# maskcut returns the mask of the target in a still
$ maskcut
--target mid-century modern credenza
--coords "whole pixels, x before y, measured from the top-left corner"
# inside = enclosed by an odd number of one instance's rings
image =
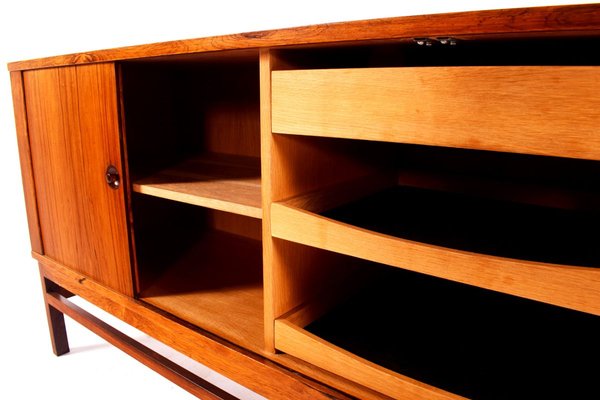
[[[342,23],[144,45],[9,63],[24,189],[33,257],[39,262],[52,343],[57,356],[69,351],[63,316],[67,315],[202,399],[231,398],[229,394],[141,345],[74,304],[69,297],[77,295],[177,350],[269,399],[391,398],[430,399],[600,398],[600,5],[580,5],[416,16]]]

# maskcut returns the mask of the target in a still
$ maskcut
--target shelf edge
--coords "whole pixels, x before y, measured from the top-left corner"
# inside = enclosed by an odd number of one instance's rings
[[[199,206],[246,216],[258,219],[262,219],[262,208],[222,200],[199,196],[157,188],[151,185],[138,184],[134,183],[133,188],[134,192],[179,202]]]

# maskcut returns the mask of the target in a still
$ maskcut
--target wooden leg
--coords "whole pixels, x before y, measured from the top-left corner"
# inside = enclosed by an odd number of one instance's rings
[[[201,378],[149,348],[131,338],[74,304],[57,292],[53,292],[45,295],[46,300],[51,306],[60,311],[110,343],[181,387],[201,399],[208,400],[239,400],[239,399]]]
[[[70,351],[66,329],[64,319],[64,314],[60,312],[50,305],[46,304],[46,309],[53,352],[58,356],[69,352]]]
[[[44,299],[52,348],[55,355],[59,356],[69,352],[70,350],[68,342],[68,338],[64,318],[64,314],[49,304],[46,299],[46,293],[52,290],[53,283],[41,276],[42,287],[44,295]]]

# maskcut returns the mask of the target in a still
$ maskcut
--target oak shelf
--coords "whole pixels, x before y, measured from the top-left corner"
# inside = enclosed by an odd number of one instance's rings
[[[207,231],[201,235],[189,249],[177,257],[151,285],[140,293],[141,299],[188,322],[250,350],[260,352],[263,346],[263,303],[261,241],[217,231]]]
[[[271,204],[271,232],[274,237],[305,245],[476,286],[600,315],[600,253],[592,235],[599,218],[597,179],[599,165],[596,161],[441,147],[295,135],[273,135],[276,147],[296,169],[288,169],[284,184],[295,182],[295,188]],[[321,171],[333,171],[328,175],[322,174],[319,186],[303,183]],[[302,164],[303,158],[312,160],[312,164]]]
[[[324,217],[372,231],[416,242],[494,256],[557,264],[592,267],[600,267],[600,250],[589,233],[599,222],[595,214],[512,203],[432,190],[424,190],[401,186],[394,186],[349,203],[321,213]]]
[[[595,392],[593,373],[583,363],[584,358],[592,362],[600,353],[600,349],[594,338],[600,331],[600,324],[594,316],[439,279],[377,265],[370,265],[381,274],[357,293],[316,319],[307,322],[295,321],[293,315],[286,321],[277,321],[276,329],[292,332],[287,338],[281,336],[280,346],[291,354],[310,359],[325,368],[341,368],[347,375],[358,377],[367,370],[370,374],[363,384],[385,392],[393,393],[396,380],[415,380],[466,398],[512,398],[570,396]],[[319,357],[309,353],[315,341],[339,360],[335,367],[323,362]],[[563,364],[573,366],[566,373],[562,368]],[[370,368],[370,363],[375,363],[384,369]],[[296,341],[287,340],[295,335]]]
[[[409,270],[593,313],[600,314],[600,300],[597,288],[600,279],[599,254],[593,238],[588,235],[597,218],[597,214],[504,202],[436,191],[394,186],[325,211],[311,211],[311,201],[304,196],[272,204],[272,233],[275,237]],[[321,204],[336,203],[313,192],[310,197],[318,199]],[[344,193],[343,184],[322,193]]]
[[[133,183],[133,188],[135,192],[218,210],[230,212],[255,218],[262,218],[260,172],[260,160],[255,158],[221,154],[205,154],[185,161],[147,177],[138,180]]]

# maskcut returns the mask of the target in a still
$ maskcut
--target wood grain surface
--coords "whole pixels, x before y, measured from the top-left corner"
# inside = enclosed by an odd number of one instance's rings
[[[30,142],[27,119],[27,115],[23,84],[23,76],[22,72],[11,72],[10,74],[15,120],[15,124],[21,171],[29,232],[31,246],[33,251],[43,253],[43,248],[37,204],[31,154]]]
[[[68,338],[64,317],[64,314],[50,304],[48,302],[46,297],[44,297],[44,302],[46,313],[51,344],[53,352],[56,356],[59,356],[70,352],[70,348]],[[54,286],[56,285],[46,280],[42,274],[40,269],[40,273],[42,292],[45,294],[51,291]]]
[[[49,279],[127,323],[148,334],[167,345],[248,388],[270,399],[304,399],[308,400],[337,398],[336,392],[313,381],[304,381],[296,374],[278,366],[272,362],[242,349],[218,338],[198,331],[174,319],[152,310],[139,301],[106,288],[93,280],[56,262],[45,256],[33,253],[34,257],[40,262],[43,276]]]
[[[122,172],[115,73],[113,64],[98,64],[94,65],[29,71],[24,73],[24,82],[32,159],[43,244],[45,255],[88,275],[111,288],[125,294],[133,295],[125,201],[122,187],[116,190],[109,187],[105,180],[106,169],[111,164]]]
[[[600,315],[600,268],[580,267],[550,264],[491,256],[435,246],[377,233],[333,220],[280,203],[272,203],[272,236],[291,241],[422,273],[561,306]]]
[[[262,199],[262,238],[263,258],[264,332],[265,351],[275,353],[274,340],[274,310],[272,305],[274,297],[272,256],[273,252],[273,239],[271,235],[270,212],[270,207],[272,200],[272,161],[271,157],[272,151],[271,106],[271,71],[276,60],[268,49],[262,49],[259,53],[260,112],[261,171],[262,183],[261,191]]]
[[[231,49],[237,49],[370,40],[384,40],[420,37],[456,36],[467,37],[474,35],[516,34],[543,35],[552,31],[554,35],[562,33],[596,34],[600,25],[600,7],[596,5],[576,5],[465,12],[379,19],[316,25],[294,28],[219,36],[198,39],[182,40],[65,55],[11,63],[8,67],[12,70],[19,70],[140,58],[182,54]]]
[[[519,62],[522,66],[481,61],[450,67],[434,57],[419,68],[385,59],[391,47],[414,45],[413,38],[450,36],[486,47],[488,57],[493,39],[539,39],[550,38],[599,38],[600,34],[600,5],[578,5],[415,16],[330,24],[143,45],[9,63],[32,248],[40,264],[43,282],[54,282],[183,353],[270,399],[361,398],[459,398],[449,393],[375,365],[306,331],[303,326],[326,310],[352,286],[373,271],[358,265],[367,260],[597,315],[600,315],[600,269],[520,260],[437,246],[374,232],[316,214],[394,183],[477,194],[483,187],[492,197],[578,211],[586,207],[596,210],[595,192],[585,197],[551,184],[506,183],[487,191],[490,181],[484,172],[472,180],[442,169],[440,174],[407,169],[397,179],[392,149],[398,143],[529,154],[533,164],[538,155],[599,160],[600,72],[596,62],[582,66],[555,66],[562,52],[546,64]],[[86,323],[90,329],[119,336],[53,294],[45,294],[57,353],[68,350],[59,308]],[[141,222],[153,222],[171,241],[183,244],[181,253],[167,251],[159,241],[143,245],[158,251],[133,266],[146,276],[133,297],[131,244],[154,231]],[[158,216],[179,215],[178,206],[201,211],[200,225],[190,218],[187,232],[177,220],[175,232],[167,232]],[[104,179],[108,164],[121,171],[128,188],[110,189]],[[325,56],[324,69],[315,69],[320,57],[336,46],[344,51]],[[345,64],[362,50],[366,58],[352,68]],[[129,354],[142,354],[123,339]],[[127,138],[120,137],[120,121],[127,127]],[[390,64],[370,64],[373,55]],[[138,211],[136,226],[129,220]],[[544,50],[532,54],[534,62]],[[591,164],[597,161],[568,160]]]
[[[464,397],[458,396],[386,369],[376,364],[370,362],[327,342],[320,338],[289,322],[285,318],[275,321],[275,338],[276,348],[317,365],[394,398],[421,399],[461,399]]]
[[[263,303],[261,242],[220,232],[206,232],[193,247],[178,257],[154,283],[140,294],[140,298],[149,303],[182,319],[232,342],[255,352],[261,352],[263,348]]]
[[[594,66],[570,67],[549,66],[543,67],[517,66],[496,67],[418,67],[274,71],[272,79],[272,132],[317,136],[336,137],[544,155],[592,159],[600,160],[600,137],[597,133],[600,116],[600,97],[596,89],[600,84],[600,69]]]
[[[197,397],[208,400],[234,400],[238,399],[207,381],[195,375],[161,355],[107,324],[57,293],[52,292],[45,295],[45,301],[53,308],[68,316],[99,336],[146,366],[170,380]]]
[[[258,218],[262,218],[261,195],[260,160],[237,156],[212,154],[189,159],[175,166],[158,172],[133,183],[133,191],[181,202]]]

